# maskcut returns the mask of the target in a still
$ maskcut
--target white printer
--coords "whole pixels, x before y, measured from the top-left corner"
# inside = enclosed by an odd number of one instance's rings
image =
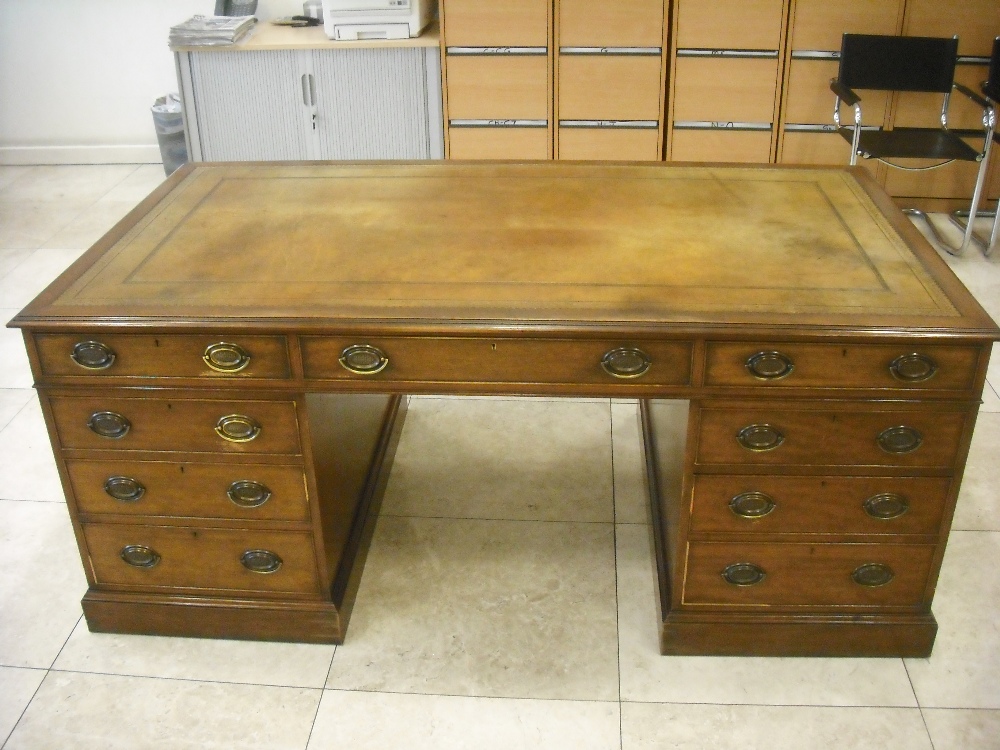
[[[436,9],[436,0],[322,0],[325,32],[330,39],[345,41],[353,41],[369,39],[403,39],[418,36],[431,20]]]

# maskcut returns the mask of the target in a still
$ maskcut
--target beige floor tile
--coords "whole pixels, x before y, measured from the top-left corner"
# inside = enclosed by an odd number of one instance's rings
[[[124,201],[135,205],[145,198],[166,179],[163,167],[159,164],[145,164],[139,166],[130,174],[99,199],[101,204],[107,201]]]
[[[189,638],[179,638],[91,633],[85,622],[80,621],[52,667],[58,670],[165,678],[296,687],[323,688],[336,646],[320,645]]]
[[[29,402],[35,395],[33,390],[26,389],[0,388],[0,433],[9,423]],[[6,463],[0,463],[0,466],[4,466],[4,471],[8,470]]]
[[[111,201],[101,200],[93,204],[45,241],[45,246],[53,248],[71,248],[86,249],[95,243],[131,210],[136,204],[131,201]]]
[[[613,525],[600,524],[404,518],[383,516],[379,522],[344,646],[337,648],[327,687],[335,689],[499,697],[605,700],[618,699]]]
[[[2,746],[29,703],[47,671],[40,669],[28,669],[8,667],[0,667],[0,746]]]
[[[933,607],[939,628],[933,652],[929,658],[904,660],[921,708],[969,708],[1000,709],[1000,568],[995,564],[1000,558],[1000,532],[953,531],[950,536]]]
[[[659,652],[659,609],[654,579],[648,527],[620,524],[616,530],[617,543],[621,696],[624,701],[686,703],[909,707],[917,705],[901,659],[770,658],[700,657],[661,656]]]
[[[406,748],[410,750],[490,750],[529,749],[546,750],[617,750],[619,746],[619,704],[579,701],[529,700],[443,696],[355,693],[329,690],[324,693],[308,748],[350,748],[354,750],[382,750],[386,748]]]
[[[130,164],[107,164],[103,165],[49,165],[33,167],[6,186],[0,195],[0,202],[31,202],[35,201],[62,202],[69,200],[91,202],[97,201],[137,170],[137,166]]]
[[[21,389],[30,388],[33,382],[23,338],[20,330],[0,327],[0,388],[14,388]],[[0,325],[4,324],[19,311],[15,308],[0,308]]]
[[[28,173],[32,168],[31,166],[9,165],[0,165],[0,193],[9,186],[13,184],[16,180]]]
[[[27,500],[51,502],[63,505],[64,496],[38,400],[33,397],[0,432],[0,466],[5,467],[0,473],[0,498],[14,500]]]
[[[954,518],[953,528],[963,530],[981,530],[1000,531],[1000,444],[1000,413],[981,413],[978,417]]]
[[[304,749],[322,691],[311,689],[269,687],[56,672],[49,673],[5,746],[5,750],[66,750],[104,750],[144,748],[177,750],[215,748],[247,748],[251,750]]]
[[[0,666],[49,668],[81,616],[80,600],[87,586],[66,507],[52,503],[0,500],[0,603]]]
[[[92,203],[84,200],[67,199],[63,202],[39,201],[0,201],[0,248],[11,249],[35,249],[45,246],[48,240],[88,209]]]
[[[0,307],[7,308],[23,308],[82,254],[83,249],[44,249],[36,250],[0,280]]]
[[[646,482],[644,456],[638,405],[636,402],[628,403],[613,403],[611,409],[612,419],[615,519],[616,523],[635,523],[644,524],[649,522],[648,493]]]
[[[995,711],[964,709],[923,709],[922,712],[935,750],[996,750],[1000,745],[1000,711]]]
[[[866,708],[687,705],[623,703],[622,708],[622,750],[803,750],[933,750],[918,708]]]
[[[609,402],[554,401],[531,399],[500,400],[416,398],[411,401],[382,509],[383,515],[519,520],[613,521],[613,502]]]
[[[4,277],[32,254],[33,249],[27,248],[20,248],[4,249],[0,245],[0,280]],[[10,317],[5,317],[0,324],[5,325],[9,321]],[[0,296],[0,303],[4,301]]]
[[[985,385],[982,397],[982,404],[980,407],[980,412],[996,413],[1000,412],[1000,396],[996,389],[997,387],[992,380],[988,380]],[[1000,377],[995,382],[1000,385]]]

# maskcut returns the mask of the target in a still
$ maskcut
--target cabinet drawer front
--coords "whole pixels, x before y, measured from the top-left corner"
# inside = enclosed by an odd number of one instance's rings
[[[890,345],[844,345],[830,344],[710,342],[707,347],[705,385],[784,387],[877,388],[913,390],[945,390],[968,391],[975,387],[980,351],[974,347],[940,347],[915,344]],[[771,359],[775,368],[781,363],[788,362],[789,374],[771,378],[756,376],[752,370],[758,357]],[[894,362],[899,375],[893,375]],[[906,379],[909,372],[915,379]]]
[[[302,341],[304,367],[307,378],[321,380],[365,380],[404,383],[410,382],[523,383],[554,383],[597,384],[619,383],[681,385],[690,383],[691,345],[685,342],[648,342],[482,339],[425,339],[389,338],[366,341],[334,337],[304,337]],[[352,373],[339,362],[345,350],[354,345],[376,346],[389,361],[381,371],[368,375]],[[638,349],[648,358],[649,366],[641,375],[619,379],[602,368],[602,359],[609,353],[620,349]]]
[[[936,127],[939,123],[939,114],[942,100],[940,94],[912,92],[905,92],[898,96],[893,121],[893,127]],[[968,129],[979,133],[983,132],[982,122],[983,110],[969,100],[963,95],[956,92],[949,107],[948,126],[953,129]],[[955,82],[963,84],[974,92],[980,93],[980,84],[990,76],[988,66],[962,64],[955,67]],[[982,135],[978,138],[969,140],[970,144],[979,151],[982,147]]]
[[[951,480],[946,478],[918,477],[853,477],[813,476],[803,477],[720,475],[697,475],[694,481],[691,522],[692,532],[721,533],[747,533],[937,534],[939,530]]]
[[[57,396],[49,398],[61,448],[90,449],[297,454],[301,450],[294,402],[122,398],[116,395],[97,395],[84,396]],[[95,423],[99,430],[111,419],[115,425],[123,417],[127,428],[119,438],[98,434],[90,425]],[[252,423],[229,420],[229,427],[225,427],[237,440],[223,438],[217,431],[222,420],[233,416],[250,419]],[[94,415],[114,415],[106,420]],[[259,428],[255,433],[250,426],[255,424]]]
[[[319,593],[319,580],[311,535],[307,532],[259,531],[102,524],[85,524],[84,531],[97,585],[157,589],[213,589],[255,592]],[[268,552],[280,558],[280,566],[273,572],[253,572],[241,562],[245,554],[257,550]],[[147,561],[156,563],[147,568],[127,563],[122,556],[127,547],[142,548],[132,551],[133,559],[145,553]]]
[[[774,123],[778,61],[774,59],[762,59],[688,58],[677,58],[675,70],[673,121],[714,121]],[[830,110],[834,101],[831,97]]]
[[[450,127],[448,131],[449,145],[449,155],[451,159],[513,160],[528,159],[542,160],[551,158],[548,131],[547,127]]]
[[[562,127],[559,132],[559,158],[570,160],[615,160],[638,161],[659,161],[661,157],[658,145],[658,132],[656,128],[642,129],[608,128],[580,128]]]
[[[722,158],[731,163],[767,163],[770,158],[772,133],[768,131],[737,131],[719,128],[699,130],[675,129],[672,134],[671,161],[716,162]]]
[[[744,49],[776,50],[780,47],[783,6],[783,0],[713,0],[709,3],[702,0],[678,0],[677,47],[682,48]]]
[[[91,333],[75,334],[39,334],[35,336],[42,373],[47,376],[104,376],[218,378],[288,378],[290,373],[285,338],[278,336],[247,336],[238,334],[194,335],[134,335]]]
[[[686,604],[766,606],[770,605],[869,606],[917,606],[922,603],[935,548],[929,545],[744,544],[703,542],[689,544],[683,599]],[[750,564],[763,572],[762,580],[751,585],[735,585],[724,578],[724,572],[733,565]],[[892,577],[888,583],[876,586],[861,585],[852,578],[858,569],[872,564],[887,567]]]
[[[663,46],[664,0],[631,0],[627,2],[608,2],[604,0],[560,0],[559,46],[605,47],[626,46]]]
[[[963,0],[959,2],[942,2],[938,0],[907,0],[905,25],[902,34],[911,36],[959,37],[959,55],[990,56],[993,40],[1000,32],[1000,5],[993,0]]]
[[[660,91],[661,59],[657,56],[561,55],[559,59],[559,119],[659,120],[661,116]]]
[[[697,464],[711,464],[846,466],[888,466],[938,468],[950,468],[954,464],[966,424],[967,413],[925,410],[881,412],[795,410],[770,407],[724,409],[709,408],[702,411]],[[899,444],[893,434],[899,428],[916,433],[919,446],[907,452],[891,452],[879,446],[879,436],[890,445]],[[741,443],[741,437],[758,447],[750,450]],[[761,449],[768,441],[778,447]],[[898,441],[908,442],[908,435],[900,435]],[[776,434],[780,439],[770,440]]]
[[[447,0],[442,6],[444,39],[447,46],[547,46],[549,35],[549,19],[551,4],[548,0],[506,0],[501,3],[484,2],[480,0]]]
[[[846,31],[853,33],[892,35],[898,33],[897,24],[902,12],[903,0],[795,0],[791,34],[791,45],[794,50],[818,50],[835,51],[841,48],[842,34]]]
[[[836,98],[828,83],[839,74],[837,61],[800,59],[790,62],[784,119],[785,123],[834,125],[833,109]],[[888,102],[888,93],[867,89],[862,95],[863,124],[867,126],[879,126],[883,124]],[[846,125],[853,124],[854,116],[853,108],[841,103],[841,122]],[[940,108],[940,95],[936,107],[928,112],[937,112]],[[844,143],[849,153],[849,144]]]
[[[791,164],[848,165],[850,158],[850,145],[837,132],[795,132],[786,130],[782,135],[781,155],[779,159],[780,163]],[[870,160],[861,160],[860,166],[868,170],[874,180],[879,163]]]
[[[149,461],[96,461],[68,460],[66,464],[75,497],[81,512],[97,514],[155,515],[159,516],[302,521],[310,518],[304,472],[297,466],[159,462]]]
[[[547,119],[549,108],[548,63],[546,56],[460,56],[448,55],[446,59],[447,69],[447,95],[449,119]]]

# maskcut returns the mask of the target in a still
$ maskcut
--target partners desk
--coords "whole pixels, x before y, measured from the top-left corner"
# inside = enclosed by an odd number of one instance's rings
[[[195,164],[179,170],[13,320],[24,336],[89,584],[82,606],[91,630],[341,643],[405,411],[405,394],[536,394],[638,398],[641,406],[662,614],[661,649],[668,654],[927,655],[937,631],[931,605],[997,328],[933,250],[861,169],[548,163]]]

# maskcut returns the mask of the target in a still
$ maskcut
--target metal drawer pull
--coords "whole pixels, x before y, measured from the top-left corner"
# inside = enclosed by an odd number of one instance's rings
[[[763,581],[766,576],[765,570],[756,565],[751,563],[743,562],[729,565],[723,570],[721,575],[726,582],[735,586],[746,587],[756,585]]]
[[[791,359],[782,353],[775,351],[761,351],[748,358],[745,364],[747,369],[753,377],[762,380],[778,380],[786,377],[791,374],[794,369],[794,365]]]
[[[244,369],[249,365],[251,358],[250,354],[237,344],[220,342],[207,346],[203,355],[203,361],[214,371],[225,373],[235,373]]]
[[[917,450],[923,442],[923,438],[920,432],[913,428],[906,426],[895,426],[884,430],[877,436],[877,442],[880,448],[889,454],[906,454]]]
[[[760,491],[749,491],[737,495],[730,500],[729,507],[734,514],[743,518],[752,519],[764,517],[772,512],[777,505],[772,498]]]
[[[388,357],[378,348],[368,345],[353,345],[344,349],[339,361],[344,368],[350,372],[361,375],[372,375],[383,371],[389,363]]]
[[[120,414],[108,411],[94,412],[88,421],[87,425],[89,429],[99,436],[111,439],[121,439],[128,433],[131,427],[129,420]]]
[[[764,452],[776,449],[783,444],[785,439],[782,433],[771,425],[763,424],[754,424],[742,428],[736,436],[737,441],[744,449],[754,452]]]
[[[652,362],[648,355],[636,348],[617,348],[606,353],[602,358],[600,363],[605,372],[614,377],[622,379],[628,379],[641,377],[650,369]]]
[[[905,497],[896,493],[880,493],[863,500],[862,507],[865,513],[873,518],[881,520],[889,520],[897,518],[908,512],[909,508],[909,502]]]
[[[125,503],[134,503],[141,499],[145,493],[146,489],[138,480],[124,476],[113,476],[108,478],[104,484],[104,490],[109,496],[118,501]]]
[[[258,437],[262,429],[259,423],[252,418],[244,415],[235,414],[225,416],[219,419],[215,429],[218,435],[227,441],[240,443],[249,442]]]
[[[276,572],[281,566],[283,562],[281,558],[275,553],[265,550],[249,550],[244,552],[240,559],[241,564],[250,571],[255,573],[268,574]]]
[[[103,370],[111,367],[116,359],[116,353],[108,346],[96,341],[84,341],[76,344],[71,353],[71,359],[78,365],[89,370]]]
[[[261,506],[269,500],[272,494],[271,490],[261,483],[250,480],[240,480],[232,482],[227,491],[227,496],[234,504],[242,508],[256,508]]]
[[[885,564],[877,563],[868,563],[858,567],[852,572],[851,577],[858,585],[872,588],[882,586],[889,583],[894,579],[895,575],[891,568]]]
[[[151,568],[157,565],[160,561],[161,557],[156,551],[149,547],[141,545],[128,545],[121,550],[120,555],[121,559],[130,566],[141,568]]]
[[[905,382],[921,382],[931,379],[937,371],[937,365],[930,357],[917,353],[912,353],[899,356],[890,363],[889,370],[895,379]]]

